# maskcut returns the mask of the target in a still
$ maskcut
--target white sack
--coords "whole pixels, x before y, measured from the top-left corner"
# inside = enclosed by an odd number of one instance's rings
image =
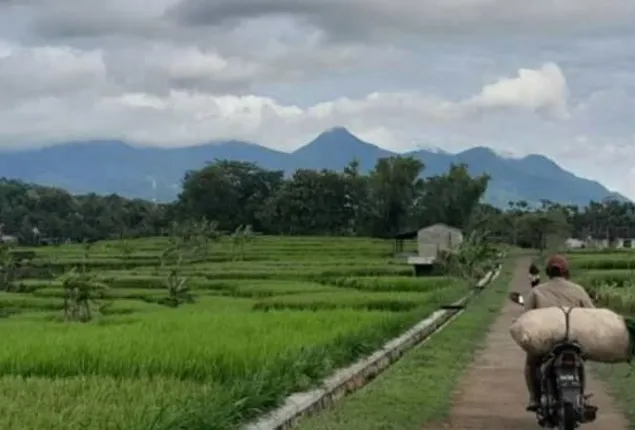
[[[628,361],[630,357],[629,350],[630,339],[623,317],[608,309],[573,308],[569,314],[569,340],[577,342],[583,349],[588,360],[611,363]],[[515,342],[528,353],[535,355],[542,355],[548,353],[554,345],[564,340],[566,329],[566,317],[565,312],[569,308],[552,307],[532,310],[525,313],[512,323],[510,333]]]

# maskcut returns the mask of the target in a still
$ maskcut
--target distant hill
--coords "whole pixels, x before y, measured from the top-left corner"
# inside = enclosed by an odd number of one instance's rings
[[[170,149],[137,147],[118,141],[91,141],[67,143],[35,150],[0,153],[0,176],[64,188],[74,193],[94,192],[100,194],[116,193],[124,196],[169,201],[177,196],[183,176],[187,170],[200,168],[216,158],[255,162],[265,168],[283,170],[288,173],[300,168],[341,170],[355,157],[364,171],[371,169],[378,158],[396,154],[359,139],[344,128],[334,128],[319,135],[313,141],[289,154],[265,148],[256,144],[238,141],[214,142],[197,146]],[[532,155],[519,159],[501,157],[488,148],[476,147],[456,154],[419,150],[407,154],[422,160],[426,166],[424,174],[428,176],[446,172],[451,163],[467,163],[472,174],[489,173],[493,178],[485,198],[489,202],[498,206],[505,206],[509,200],[524,200],[535,202],[545,199],[561,203],[585,205],[590,201],[610,197],[626,200],[623,196],[611,192],[597,182],[581,178],[563,169],[543,155]]]

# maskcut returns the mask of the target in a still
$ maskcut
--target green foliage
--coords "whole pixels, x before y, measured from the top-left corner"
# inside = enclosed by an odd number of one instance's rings
[[[218,223],[203,219],[199,221],[179,222],[173,222],[168,236],[169,244],[164,250],[161,256],[161,265],[174,264],[180,265],[184,262],[191,262],[203,259],[208,256],[211,244],[219,240],[221,235],[218,229]]]
[[[458,248],[451,251],[442,253],[438,263],[446,274],[468,281],[472,285],[477,283],[487,272],[492,269],[499,258],[499,250],[492,245],[488,239],[487,232],[477,231],[472,231],[466,235]]]
[[[136,199],[132,200],[113,195],[104,197],[95,195],[74,196],[60,189],[27,184],[5,179],[0,181],[0,198],[3,202],[1,220],[4,234],[17,236],[22,244],[45,244],[57,246],[68,241],[79,242],[121,237],[127,239],[144,236],[171,235],[174,225],[186,226],[202,222],[214,223],[216,231],[234,232],[242,226],[251,226],[254,231],[266,234],[372,236],[382,237],[440,222],[468,231],[472,229],[489,230],[498,242],[550,251],[561,249],[567,236],[585,239],[589,236],[614,242],[616,238],[635,236],[635,204],[609,200],[591,203],[587,208],[560,205],[544,200],[540,207],[531,207],[526,201],[511,202],[506,211],[480,202],[490,182],[489,175],[471,176],[466,165],[452,165],[446,173],[424,177],[427,169],[419,160],[405,156],[394,156],[378,160],[371,172],[362,172],[354,159],[342,172],[301,169],[285,179],[283,172],[266,170],[252,163],[223,160],[216,160],[203,168],[186,173],[178,201],[170,204],[157,204]],[[128,257],[126,247],[122,243],[122,257]]]
[[[93,319],[94,313],[91,308],[91,305],[98,305],[97,298],[104,298],[104,292],[109,288],[104,284],[97,281],[94,274],[73,268],[69,271],[60,276],[58,280],[61,284],[64,291],[64,303],[63,307],[64,313],[64,317],[67,321],[78,322],[87,322]],[[103,310],[103,304],[100,310]]]
[[[468,174],[468,165],[451,165],[447,173],[437,176],[433,176],[427,179],[424,186],[425,205],[419,225],[439,223],[444,223],[457,228],[464,229],[468,227],[476,211],[479,207],[479,202],[485,193],[490,179],[488,175],[473,177]]]
[[[160,205],[137,199],[132,200],[113,195],[103,197],[93,194],[75,196],[61,189],[29,184],[14,180],[0,179],[0,200],[2,204],[1,221],[3,225],[3,234],[16,235],[22,244],[32,244],[41,243],[56,245],[70,240],[76,242],[117,237],[124,230],[129,237],[157,235],[167,226],[170,213],[169,205]]]
[[[190,293],[190,289],[187,278],[178,275],[177,269],[171,269],[165,280],[165,284],[168,294],[166,298],[159,300],[160,303],[170,307],[177,307],[184,303],[194,303],[194,296]]]
[[[14,288],[14,282],[16,277],[17,263],[14,253],[12,251],[12,245],[5,243],[0,243],[0,288],[4,291],[12,291]]]
[[[378,292],[400,292],[414,291],[419,292],[428,292],[438,289],[447,288],[457,283],[457,279],[445,276],[433,277],[410,277],[388,276],[374,277],[368,276],[364,277],[356,276],[356,277],[351,276],[347,277],[325,278],[323,283],[340,287],[356,289],[356,290]],[[464,283],[459,281],[460,285]]]
[[[474,178],[469,175],[466,166],[452,166],[448,174],[422,179],[424,165],[413,157],[395,156],[378,160],[374,169],[367,174],[360,173],[358,164],[354,160],[341,172],[300,169],[287,179],[283,178],[282,172],[267,171],[249,163],[218,161],[187,175],[177,204],[183,217],[203,217],[217,220],[221,229],[232,231],[249,226],[264,233],[301,235],[369,235],[383,237],[410,228],[420,228],[424,223],[444,222],[461,227],[467,223],[474,209],[485,192],[488,180],[486,176]]]
[[[132,243],[129,239],[128,239],[124,237],[120,238],[117,244],[117,248],[121,253],[122,257],[125,259],[131,256],[134,251],[134,247]]]
[[[191,225],[175,224],[171,236],[137,240],[126,239],[127,257],[122,256],[120,240],[92,243],[88,255],[83,244],[41,248],[30,265],[47,270],[37,276],[18,280],[28,292],[0,294],[3,321],[0,332],[7,348],[0,352],[0,385],[6,393],[0,427],[21,429],[46,427],[55,430],[89,428],[169,429],[184,423],[202,423],[200,428],[232,430],[257,414],[278,405],[288,393],[313,386],[333,370],[364,355],[445,304],[451,303],[466,292],[466,282],[449,276],[414,278],[409,266],[388,256],[391,245],[384,240],[334,237],[282,237],[260,236],[243,249],[242,259],[237,259],[232,235],[221,236],[208,222]],[[164,251],[175,246],[187,254],[202,244],[200,237],[212,238],[213,251],[193,258],[163,258]],[[40,412],[25,418],[16,415],[22,404],[38,403]],[[61,324],[58,315],[62,311],[69,321],[80,321],[84,324]],[[77,267],[52,279],[48,265],[52,272]]]
[[[232,251],[235,260],[244,260],[245,252],[245,247],[253,242],[255,235],[254,231],[252,229],[251,225],[247,225],[243,226],[238,226],[231,236],[232,244]]]

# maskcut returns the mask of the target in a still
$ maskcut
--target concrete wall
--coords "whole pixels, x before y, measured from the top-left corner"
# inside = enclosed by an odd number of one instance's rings
[[[436,257],[439,251],[447,251],[457,247],[463,242],[463,235],[460,230],[441,224],[436,224],[419,230],[417,236],[419,256],[422,257]]]

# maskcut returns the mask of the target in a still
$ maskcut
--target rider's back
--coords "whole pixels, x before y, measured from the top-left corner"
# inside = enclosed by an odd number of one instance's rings
[[[583,287],[564,278],[553,278],[539,285],[532,289],[527,298],[525,306],[527,310],[541,308],[557,306],[594,308],[593,302]]]

